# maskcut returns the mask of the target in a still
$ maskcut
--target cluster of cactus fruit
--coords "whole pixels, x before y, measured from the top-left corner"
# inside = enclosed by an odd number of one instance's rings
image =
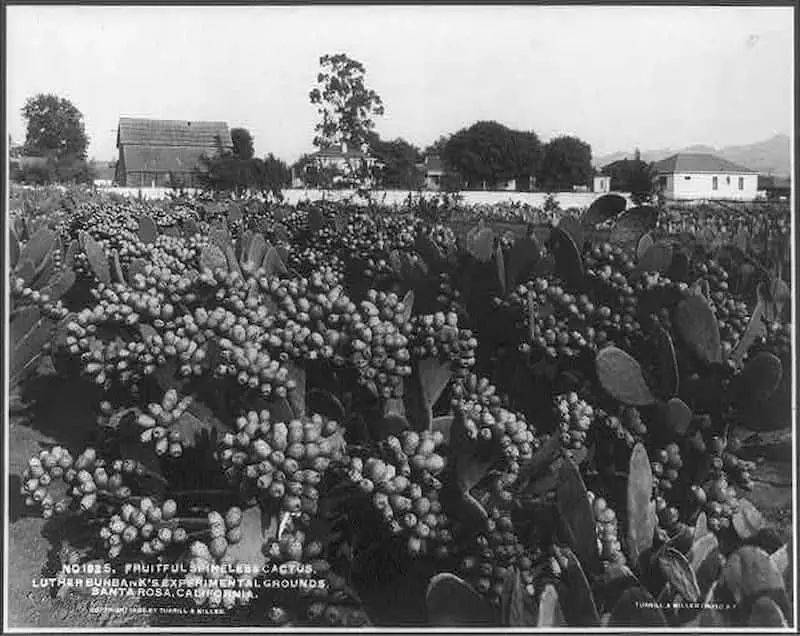
[[[256,488],[264,499],[276,502],[283,511],[294,514],[304,513],[310,517],[317,513],[320,495],[318,487],[329,467],[344,460],[344,440],[337,422],[315,415],[305,420],[295,419],[288,422],[271,421],[269,410],[264,409],[259,413],[252,411],[236,419],[236,433],[226,433],[220,441],[219,459],[221,466],[234,482],[240,482],[244,488]]]
[[[576,392],[571,392],[566,395],[557,396],[555,401],[559,419],[559,425],[562,444],[565,448],[578,449],[583,447],[594,418],[594,409],[585,400],[581,400]]]
[[[236,568],[242,564],[230,556],[229,547],[237,544],[243,539],[241,526],[243,515],[241,508],[234,506],[226,510],[224,515],[217,511],[208,512],[206,520],[198,520],[203,529],[193,532],[194,539],[185,555],[189,566],[186,581],[187,587],[202,587],[204,578],[218,578],[234,572],[245,576],[249,579],[253,578],[250,568]],[[213,590],[221,592],[207,596],[203,595],[195,596],[195,602],[201,605],[207,602],[212,606],[221,604],[230,607],[243,597],[230,594],[224,594],[224,590]],[[224,567],[211,567],[215,565]]]
[[[160,505],[147,497],[143,497],[135,505],[129,501],[122,505],[119,513],[111,516],[107,524],[101,527],[99,536],[110,560],[118,559],[124,550],[135,546],[144,557],[162,553],[173,544],[180,546],[186,543],[188,535],[186,530],[173,520],[177,512],[177,503],[170,498]]]
[[[289,607],[298,605],[298,598],[278,599],[270,609],[268,615],[270,623],[280,625],[285,624],[294,617],[302,623],[314,626],[349,627],[362,627],[368,624],[368,619],[345,579],[333,569],[326,558],[323,543],[318,540],[309,540],[303,530],[293,529],[264,544],[262,550],[266,559],[266,570],[283,567],[301,577],[303,564],[321,582],[315,586],[300,586],[291,593],[299,597],[300,607]]]
[[[453,537],[450,520],[442,508],[440,493],[442,486],[441,477],[446,465],[445,457],[436,452],[444,439],[441,433],[406,431],[400,437],[390,436],[378,444],[376,450],[379,456],[351,457],[347,477],[364,495],[368,496],[381,521],[387,525],[392,534],[406,536],[408,553],[412,556],[433,555],[439,558],[446,558]]]
[[[593,492],[589,491],[587,493],[594,517],[597,542],[597,551],[605,567],[624,564],[626,559],[623,551],[619,533],[619,523],[615,512],[603,497],[597,497]]]
[[[55,515],[76,514],[94,512],[100,507],[108,507],[110,501],[124,500],[132,496],[132,491],[127,481],[148,477],[148,470],[142,463],[132,459],[110,461],[100,458],[93,447],[88,447],[75,459],[67,448],[55,446],[49,450],[42,450],[37,456],[31,457],[23,474],[21,494],[26,497],[26,504],[31,506],[38,505],[45,519]]]
[[[438,358],[452,363],[453,370],[455,377],[462,377],[474,367],[476,361],[475,357],[478,343],[471,330],[460,328],[458,315],[455,311],[441,312],[432,315],[428,314],[415,316],[412,325],[412,339],[411,352],[416,359],[431,358]]]
[[[530,460],[539,441],[534,430],[523,415],[511,412],[499,404],[494,388],[485,377],[476,382],[474,374],[470,374],[465,385],[470,393],[462,394],[454,408],[468,439],[487,449],[499,450],[502,458],[502,471],[493,483],[497,496],[509,498],[510,494],[508,487],[516,478],[522,463]]]
[[[193,601],[230,610],[256,601],[225,590],[218,579],[241,564],[305,564],[326,584],[292,596],[251,585],[266,569],[246,575],[270,625],[364,626],[368,619],[325,530],[362,507],[416,568],[453,568],[458,575],[434,576],[429,591],[429,620],[489,624],[556,626],[622,625],[621,607],[679,596],[692,602],[736,592],[735,559],[754,559],[768,571],[772,557],[745,551],[758,542],[764,522],[743,494],[752,486],[753,464],[741,459],[733,425],[758,426],[753,408],[778,416],[790,366],[791,328],[781,321],[775,293],[760,288],[757,306],[735,292],[721,261],[686,253],[657,226],[657,210],[626,207],[613,197],[602,198],[579,219],[567,215],[542,250],[530,227],[522,238],[495,235],[483,222],[459,241],[452,229],[408,213],[381,214],[321,203],[294,208],[185,202],[96,205],[86,201],[53,229],[39,229],[17,245],[11,276],[14,378],[25,379],[49,342],[109,397],[100,410],[108,436],[121,436],[132,423],[132,439],[149,461],[55,447],[32,458],[22,477],[22,495],[47,518],[61,514],[99,519],[94,547],[112,562],[130,553],[160,563],[178,556],[189,566],[188,587],[213,591]],[[725,546],[726,574],[707,580],[699,544]],[[201,470],[222,487],[224,503],[182,484]],[[623,599],[594,597],[591,588],[617,578],[627,581]],[[687,618],[656,611],[638,617],[654,626],[685,624]],[[609,242],[590,241],[595,225],[612,220]],[[323,409],[305,407],[311,389],[328,393]],[[788,613],[776,583],[769,591],[781,617]],[[189,492],[199,492],[200,506],[185,503]],[[345,507],[324,505],[345,492]],[[626,497],[610,485],[625,477]],[[541,393],[544,411],[529,405]],[[447,610],[446,595],[463,607]]]
[[[556,545],[551,545],[543,549],[539,545],[529,549],[519,538],[515,531],[513,521],[509,514],[495,508],[487,519],[483,533],[477,535],[474,540],[475,549],[461,559],[458,570],[492,605],[496,606],[501,603],[504,593],[504,581],[509,572],[515,567],[519,570],[521,582],[527,595],[534,599],[544,579],[557,579],[561,576],[563,560]]]
[[[154,443],[154,448],[156,455],[161,456],[167,454],[174,458],[180,457],[183,452],[180,432],[171,427],[174,423],[178,422],[187,409],[192,400],[189,396],[179,399],[177,391],[173,388],[166,392],[160,404],[156,402],[148,405],[148,413],[143,413],[138,416],[137,421],[138,425],[143,428],[140,437],[141,442],[145,444]]]

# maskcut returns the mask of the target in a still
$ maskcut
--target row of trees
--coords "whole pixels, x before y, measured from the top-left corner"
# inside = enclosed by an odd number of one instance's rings
[[[591,147],[579,138],[571,136],[560,136],[543,145],[535,132],[514,130],[494,121],[480,121],[447,137],[439,139],[430,150],[438,152],[446,164],[460,174],[469,188],[494,188],[511,180],[516,180],[520,185],[545,190],[559,190],[570,189],[576,185],[589,185],[594,174],[591,162]]]
[[[363,150],[376,164],[356,160],[343,179],[336,166],[320,160],[319,155],[304,155],[291,169],[271,153],[262,159],[254,157],[253,136],[245,128],[234,128],[231,132],[233,147],[204,160],[203,186],[213,190],[238,191],[253,189],[280,195],[280,190],[291,185],[292,171],[312,187],[329,187],[335,182],[368,184],[382,187],[417,190],[425,184],[425,171],[420,165],[426,156],[437,155],[450,173],[444,184],[445,189],[496,189],[515,179],[519,188],[551,191],[571,189],[575,186],[590,185],[594,172],[590,145],[576,136],[559,136],[543,144],[535,132],[511,129],[495,121],[479,121],[450,135],[443,136],[423,150],[401,138],[385,140],[375,131],[375,118],[384,115],[384,105],[380,96],[366,85],[366,70],[363,64],[341,53],[321,57],[316,84],[309,94],[309,102],[317,108],[318,116],[313,143],[321,151],[341,147]],[[88,181],[93,177],[86,160],[88,140],[80,111],[68,100],[52,95],[39,95],[28,100],[22,112],[27,122],[27,133],[23,153],[42,160],[27,167],[22,179],[39,183],[55,181]],[[633,160],[617,162],[611,166],[612,188],[649,196],[655,188],[652,167],[642,161],[638,155]]]
[[[391,188],[418,189],[424,182],[424,174],[419,165],[425,155],[439,155],[455,178],[449,181],[454,188],[495,188],[514,179],[520,187],[552,191],[571,189],[575,186],[590,186],[594,173],[590,144],[574,136],[559,136],[543,144],[534,131],[513,130],[495,121],[480,121],[453,134],[441,137],[424,151],[403,139],[382,140],[375,131],[375,118],[384,114],[384,105],[380,96],[366,85],[366,70],[363,64],[341,53],[322,56],[316,86],[308,93],[311,104],[317,107],[319,119],[315,129],[314,145],[322,151],[344,143],[350,148],[365,147],[379,163],[379,167],[363,175],[374,183]],[[642,162],[637,152],[635,159],[617,166],[612,177],[612,188],[634,192],[640,199],[650,197],[655,185],[651,167]],[[308,155],[294,165],[297,172],[304,175],[309,185],[325,184],[332,176]]]

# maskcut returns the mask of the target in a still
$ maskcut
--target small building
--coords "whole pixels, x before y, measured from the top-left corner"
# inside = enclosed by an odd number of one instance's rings
[[[50,182],[54,173],[54,165],[45,157],[29,156],[16,153],[16,156],[9,156],[9,180],[17,182],[22,182],[32,184],[41,184]]]
[[[119,122],[117,140],[119,153],[115,176],[118,185],[126,187],[168,187],[172,186],[193,187],[199,185],[200,177],[204,171],[203,158],[215,156],[222,152],[232,150],[232,142],[229,128],[226,122],[217,122],[174,120],[160,120],[122,117]]]
[[[428,155],[424,159],[424,161],[416,166],[424,176],[424,186],[427,190],[438,191],[442,190],[459,189],[464,185],[462,177],[457,171],[452,169],[447,166],[440,156],[436,155]],[[501,190],[513,191],[517,189],[520,182],[517,178],[497,183],[495,187]]]
[[[444,163],[438,155],[426,156],[422,164],[419,164],[419,168],[424,171],[425,179],[425,188],[431,190],[440,190],[442,186],[442,181],[447,172],[446,168]]]
[[[21,155],[17,155],[9,158],[9,164],[10,168],[19,170],[28,169],[39,169],[43,170],[47,168],[48,164],[48,159],[45,157]]]
[[[534,191],[536,186],[536,180],[535,176],[531,175],[521,175],[514,180],[515,190],[519,192],[527,192]]]
[[[296,189],[305,187],[307,184],[302,175],[301,171],[294,166],[291,166],[291,187]]]
[[[654,164],[659,186],[665,198],[673,200],[735,200],[750,201],[756,199],[758,186],[758,172],[710,154],[678,153]]]
[[[605,175],[593,176],[592,192],[597,193],[609,193],[611,190],[611,177]]]

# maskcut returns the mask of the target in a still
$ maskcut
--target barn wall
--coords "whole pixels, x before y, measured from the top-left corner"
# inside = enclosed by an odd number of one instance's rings
[[[118,185],[122,187],[127,186],[127,181],[125,168],[124,154],[120,148],[118,160],[115,172],[115,180]]]
[[[178,183],[173,184],[171,178],[172,175],[168,172],[135,172],[129,171],[124,174],[124,181],[117,184],[122,188],[170,188],[174,185],[185,187],[198,187],[198,173],[173,173]]]

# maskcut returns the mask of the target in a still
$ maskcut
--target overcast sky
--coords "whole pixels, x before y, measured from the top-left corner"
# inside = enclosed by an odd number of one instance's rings
[[[308,100],[322,54],[344,52],[366,64],[367,83],[383,97],[386,111],[376,128],[384,139],[400,136],[420,146],[482,119],[493,119],[513,128],[533,130],[545,140],[560,134],[575,134],[591,144],[595,156],[615,151],[706,144],[717,146],[750,143],[793,130],[793,15],[791,7],[642,7],[430,6],[167,7],[7,6],[7,106],[9,131],[16,143],[24,141],[24,123],[19,112],[27,97],[47,91],[69,98],[83,112],[90,141],[89,156],[105,159],[115,158],[115,129],[120,115],[171,119],[220,120],[252,131],[258,156],[271,152],[290,162],[311,149],[316,112]]]

